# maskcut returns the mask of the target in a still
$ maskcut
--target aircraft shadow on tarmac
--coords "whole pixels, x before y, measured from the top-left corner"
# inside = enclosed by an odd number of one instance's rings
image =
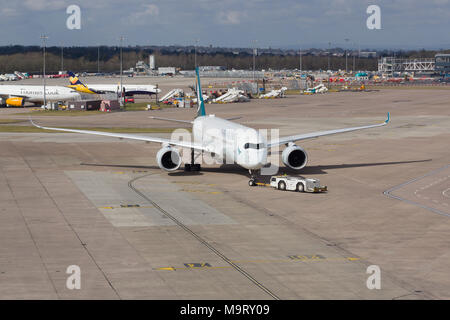
[[[342,169],[350,168],[367,167],[391,165],[396,165],[427,162],[432,161],[432,159],[427,159],[423,160],[417,160],[405,161],[389,162],[367,163],[342,164],[334,165],[326,165],[308,166],[299,171],[284,167],[279,168],[273,171],[277,172],[273,175],[281,175],[285,174],[290,175],[308,174],[315,175],[328,174],[327,170]],[[202,167],[201,172],[186,172],[181,169],[179,171],[168,173],[171,176],[190,176],[201,175],[205,172],[228,173],[237,174],[243,176],[250,176],[247,170],[235,164],[224,164],[219,167]],[[122,165],[120,164],[98,164],[82,163],[79,165],[89,166],[104,167],[123,168],[139,170],[162,170],[157,166]],[[270,176],[260,176],[258,180],[269,181]]]

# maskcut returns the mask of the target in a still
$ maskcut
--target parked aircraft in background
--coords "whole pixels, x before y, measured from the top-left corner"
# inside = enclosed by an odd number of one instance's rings
[[[86,85],[82,83],[76,75],[72,72],[68,72],[69,76],[70,85],[67,86],[76,90],[83,93],[96,94],[100,94],[111,93],[120,94],[120,84],[98,84]],[[162,91],[155,86],[151,85],[124,84],[122,86],[125,96],[142,95],[149,95],[159,93]]]
[[[389,122],[389,112],[387,120],[379,124],[333,130],[321,131],[284,137],[268,141],[261,133],[256,130],[231,121],[233,119],[222,119],[213,115],[207,115],[205,109],[200,82],[199,72],[197,67],[197,99],[198,103],[197,116],[193,121],[178,120],[153,117],[154,119],[192,124],[193,141],[183,141],[142,135],[114,133],[46,127],[32,124],[42,129],[76,133],[89,134],[159,143],[163,146],[156,155],[158,165],[162,169],[168,171],[175,171],[182,165],[182,159],[178,147],[191,149],[191,164],[185,164],[185,170],[200,170],[200,164],[194,164],[195,154],[207,153],[212,155],[217,159],[221,159],[229,163],[229,159],[233,159],[233,162],[249,170],[252,177],[249,184],[254,186],[253,172],[267,165],[269,149],[283,145],[287,145],[281,155],[283,163],[290,168],[299,170],[305,167],[308,161],[308,156],[305,150],[294,143],[297,141],[329,135],[384,126]]]
[[[14,81],[19,80],[18,76],[14,74],[3,74],[1,75],[0,76],[0,81]]]
[[[28,85],[0,85],[0,105],[6,106],[23,107],[26,102],[37,103],[43,103],[44,99],[44,86]],[[81,96],[78,92],[72,89],[60,86],[46,86],[46,99],[48,102],[67,101],[71,101],[80,100]]]

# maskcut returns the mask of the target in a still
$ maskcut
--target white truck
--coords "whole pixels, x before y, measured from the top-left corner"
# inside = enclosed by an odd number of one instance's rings
[[[309,192],[313,193],[326,192],[327,190],[327,186],[321,186],[319,180],[310,178],[296,177],[283,175],[281,176],[272,176],[270,182],[270,186],[276,188],[280,190],[287,190],[301,192]]]

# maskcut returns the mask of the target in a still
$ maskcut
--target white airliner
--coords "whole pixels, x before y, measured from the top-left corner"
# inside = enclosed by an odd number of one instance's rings
[[[25,102],[40,103],[44,102],[44,87],[35,85],[0,85],[0,105],[20,107],[24,106]],[[76,91],[69,88],[58,86],[46,86],[46,100],[51,102],[64,101],[74,101],[80,99],[80,94]]]
[[[224,119],[206,114],[201,89],[199,73],[197,67],[197,96],[198,104],[197,117],[192,121],[150,117],[154,119],[192,124],[193,141],[187,140],[168,139],[131,134],[126,134],[59,128],[45,127],[32,123],[37,127],[48,130],[88,134],[159,143],[163,146],[156,155],[158,166],[165,171],[174,171],[179,169],[182,163],[179,148],[187,148],[191,150],[191,164],[185,164],[185,170],[200,170],[200,164],[194,164],[195,153],[206,153],[213,155],[215,159],[227,160],[226,164],[231,162],[229,160],[250,171],[251,176],[250,185],[254,185],[253,173],[267,164],[269,149],[283,145],[287,146],[282,153],[282,162],[291,169],[299,170],[305,167],[308,161],[308,157],[306,151],[294,142],[329,135],[384,126],[389,122],[389,113],[386,121],[378,124],[309,133],[284,137],[268,141],[261,133],[256,130],[231,121],[233,119]]]
[[[98,94],[112,93],[119,94],[120,92],[120,85],[108,84],[97,84],[87,85],[83,84],[75,74],[68,71],[70,84],[68,87],[76,90],[83,93]],[[159,93],[162,91],[153,85],[126,84],[122,84],[122,89],[125,93],[126,96],[141,95],[149,95]]]

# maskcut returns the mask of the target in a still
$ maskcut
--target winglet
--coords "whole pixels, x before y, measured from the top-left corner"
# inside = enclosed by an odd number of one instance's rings
[[[390,121],[390,112],[388,112],[387,115],[387,120],[385,120],[385,124],[388,124]]]

